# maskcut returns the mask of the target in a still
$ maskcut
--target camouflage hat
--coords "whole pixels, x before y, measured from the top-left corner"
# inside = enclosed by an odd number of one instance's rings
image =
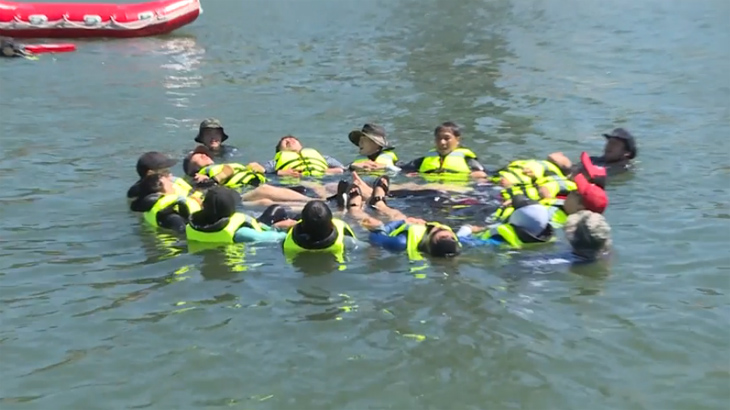
[[[606,250],[611,244],[611,229],[604,216],[601,214],[586,210],[583,210],[569,216],[564,226],[566,238],[570,243],[574,250],[584,253],[597,253]]]
[[[225,132],[221,122],[215,118],[207,118],[201,122],[199,128],[199,132],[195,138],[195,142],[203,143],[202,138],[203,131],[207,129],[220,129],[222,134],[221,142],[227,141],[228,136]]]

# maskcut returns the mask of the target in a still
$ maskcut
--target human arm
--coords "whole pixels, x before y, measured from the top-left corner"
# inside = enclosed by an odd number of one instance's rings
[[[486,230],[488,228],[469,225],[464,225],[456,233],[458,239],[463,245],[471,247],[490,245],[498,245],[502,243],[499,237],[490,237],[483,239],[476,235],[474,235]]]
[[[234,242],[238,243],[245,242],[276,242],[284,240],[287,234],[286,232],[268,228],[268,227],[260,231],[254,229],[249,227],[241,227],[236,232],[234,236]]]
[[[264,173],[267,174],[277,174],[276,165],[276,161],[272,159],[268,161],[263,164]]]
[[[327,163],[328,169],[326,172],[328,174],[339,174],[345,172],[346,168],[341,162],[336,159],[332,157],[327,155],[323,155],[323,156]]]
[[[398,165],[401,169],[402,172],[407,173],[414,173],[418,172],[425,157],[421,157],[409,162],[404,164],[400,164]]]
[[[471,171],[470,176],[473,178],[486,178],[488,175],[484,166],[480,163],[476,157],[474,158],[466,158],[466,162]]]

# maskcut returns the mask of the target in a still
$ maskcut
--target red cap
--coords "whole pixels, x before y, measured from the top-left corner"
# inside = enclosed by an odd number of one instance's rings
[[[608,198],[604,189],[592,183],[582,174],[578,174],[574,180],[577,186],[577,192],[582,196],[582,203],[585,208],[590,211],[602,214],[605,210],[609,203]]]

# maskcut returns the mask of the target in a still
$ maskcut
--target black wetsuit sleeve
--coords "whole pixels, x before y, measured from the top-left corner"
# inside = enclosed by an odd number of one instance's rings
[[[413,172],[418,172],[425,157],[420,157],[410,162],[403,164],[400,167],[402,172],[408,173]]]
[[[186,228],[187,220],[180,215],[172,211],[162,211],[157,214],[157,222],[159,226],[163,228],[170,229],[179,233],[184,233]]]
[[[467,158],[466,160],[467,164],[471,170],[472,172],[479,171],[485,171],[485,169],[483,165],[475,158]]]

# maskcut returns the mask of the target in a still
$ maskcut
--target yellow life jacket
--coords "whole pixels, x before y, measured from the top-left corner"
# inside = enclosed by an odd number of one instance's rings
[[[227,219],[227,223],[222,229],[212,232],[207,232],[199,230],[188,224],[186,228],[186,236],[189,241],[216,243],[234,243],[234,238],[236,231],[242,227],[249,227],[260,232],[262,229],[258,221],[254,218],[242,213],[237,212]]]
[[[276,162],[275,171],[284,170],[295,170],[300,172],[304,176],[323,176],[329,168],[326,159],[316,150],[309,148],[303,148],[300,152],[286,151],[279,151],[274,158]]]
[[[502,223],[486,231],[480,235],[480,239],[485,240],[497,236],[501,237],[505,247],[516,249],[521,249],[526,245],[530,245],[553,242],[556,238],[552,235],[544,240],[539,240],[528,242],[523,242],[520,238],[514,226],[508,223]]]
[[[388,167],[389,166],[395,166],[395,164],[398,160],[396,153],[391,149],[383,149],[377,157],[374,162],[381,165]],[[368,157],[360,155],[352,162],[352,165],[370,161]]]
[[[513,161],[504,168],[498,171],[496,175],[492,178],[495,183],[499,183],[503,177],[513,185],[524,184],[530,184],[539,179],[548,176],[555,175],[565,177],[558,166],[547,160],[538,160],[532,159],[530,160],[521,160]],[[524,172],[525,167],[533,172],[534,177],[527,176]]]
[[[549,211],[551,215],[550,223],[554,228],[558,228],[562,227],[566,223],[568,216],[563,208],[564,200],[555,198],[547,198],[540,201],[540,203],[548,207]]]
[[[422,256],[419,248],[422,241],[433,228],[441,228],[453,232],[449,226],[434,222],[431,222],[426,224],[412,224],[404,223],[396,229],[391,232],[389,236],[393,237],[401,235],[405,232],[406,236],[406,250],[409,260],[421,260]]]
[[[455,173],[468,174],[472,172],[466,160],[478,158],[474,152],[466,148],[457,148],[446,156],[442,158],[436,150],[431,150],[424,158],[419,169],[418,173]]]
[[[165,195],[159,195],[159,197],[153,206],[147,211],[142,214],[147,223],[154,227],[159,227],[157,220],[157,214],[172,207],[175,212],[184,215],[189,215],[200,210],[201,206],[197,201],[190,197],[180,196],[172,194]],[[181,207],[185,207],[185,209],[181,209]]]
[[[538,179],[535,183],[538,187],[546,187],[550,193],[549,198],[556,198],[560,196],[567,196],[572,191],[577,190],[577,185],[572,181],[562,176],[555,175],[553,176],[549,176]]]
[[[335,254],[341,262],[341,257],[344,253],[345,249],[345,244],[344,240],[347,233],[355,239],[355,234],[349,225],[345,222],[339,219],[333,218],[332,221],[336,231],[337,238],[329,247],[322,249],[307,249],[296,243],[293,236],[293,232],[296,226],[290,228],[283,243],[283,249],[285,254],[292,256],[304,252],[325,252]],[[300,219],[297,223],[298,224],[302,223]]]
[[[518,184],[506,188],[501,191],[501,194],[505,201],[513,198],[518,195],[523,195],[530,199],[537,201],[541,199],[539,190],[537,186],[533,184]]]
[[[192,189],[192,186],[186,181],[182,178],[174,177],[173,180],[173,185],[177,195],[184,196],[190,195],[189,194]]]
[[[266,182],[266,178],[262,174],[252,171],[242,164],[236,163],[229,163],[225,164],[219,164],[207,166],[201,169],[198,173],[212,178],[221,173],[226,165],[234,169],[234,174],[227,179],[223,184],[225,186],[231,188],[238,188],[247,185],[259,185]]]

